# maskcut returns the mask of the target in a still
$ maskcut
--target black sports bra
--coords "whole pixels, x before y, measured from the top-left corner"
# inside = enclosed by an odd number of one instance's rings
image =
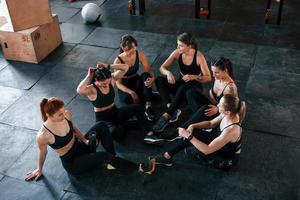
[[[225,152],[226,156],[231,156],[235,154],[235,153],[241,149],[241,138],[242,128],[241,131],[239,138],[234,142],[230,142],[225,145],[222,149],[222,150],[224,154]],[[227,128],[234,125],[237,125],[241,127],[241,123],[239,122],[235,122],[237,123],[233,123],[228,125],[224,128],[223,129],[222,131],[221,129],[221,133]]]
[[[48,128],[43,124],[44,128],[46,129],[54,136],[55,140],[53,144],[50,144],[48,145],[54,149],[59,149],[65,146],[72,140],[74,136],[73,131],[74,131],[73,128],[72,122],[66,119],[68,123],[70,129],[68,133],[64,136],[59,136],[55,134]]]
[[[218,97],[217,95],[214,91],[214,86],[211,88],[212,94],[214,98],[218,103],[224,95],[224,92],[226,88],[229,84],[233,83],[234,82],[230,82],[226,84],[222,91],[220,95]]]
[[[139,55],[137,50],[136,52],[136,58],[135,62],[133,66],[130,66],[128,70],[124,76],[126,77],[127,76],[131,76],[137,73],[139,69]],[[118,59],[122,62],[120,63],[125,64],[124,60],[119,56],[118,55]]]
[[[197,50],[195,50],[195,52],[192,63],[189,65],[185,65],[183,62],[182,58],[182,54],[179,55],[178,61],[181,74],[182,75],[191,74],[196,75],[200,75],[202,73],[201,69],[197,64]]]
[[[95,89],[96,87],[97,92],[97,96],[95,100],[93,101],[89,101],[95,106],[93,107],[100,108],[105,107],[111,105],[113,102],[114,104],[115,94],[114,89],[112,85],[113,84],[109,84],[109,86],[110,90],[108,94],[103,94],[98,87],[94,85]]]

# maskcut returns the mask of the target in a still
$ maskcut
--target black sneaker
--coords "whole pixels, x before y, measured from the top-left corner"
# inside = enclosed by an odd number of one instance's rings
[[[181,113],[181,111],[182,110],[178,109],[176,111],[172,113],[170,119],[169,118],[169,123],[172,123],[177,121]]]
[[[169,122],[168,121],[164,116],[161,116],[158,121],[157,121],[153,127],[153,131],[156,132],[161,132],[165,129]]]
[[[161,145],[165,143],[166,141],[166,140],[162,138],[158,135],[156,134],[152,134],[154,135],[149,135],[148,137],[148,135],[144,138],[144,142],[147,144],[152,144]]]
[[[154,157],[152,157],[152,159],[154,158],[156,162],[157,165],[163,165],[169,167],[173,166],[173,162],[172,158],[168,159],[167,159],[161,154],[159,155],[158,155]]]
[[[93,134],[90,134],[88,139],[89,141],[88,145],[90,149],[91,152],[96,152],[97,144],[96,133],[91,133]]]
[[[145,110],[145,114],[147,118],[149,121],[153,121],[155,119],[155,115],[153,110],[151,106],[147,107]]]
[[[151,159],[149,159],[148,162],[144,163],[141,163],[139,166],[139,171],[150,175],[155,171],[156,164],[156,160],[153,158]]]

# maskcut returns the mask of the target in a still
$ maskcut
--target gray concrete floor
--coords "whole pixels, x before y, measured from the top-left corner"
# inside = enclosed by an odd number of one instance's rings
[[[38,65],[7,61],[0,51],[0,199],[185,199],[254,199],[300,199],[300,138],[299,133],[300,101],[300,30],[299,1],[289,0],[285,2],[281,26],[263,23],[263,14],[265,3],[257,0],[220,0],[212,1],[212,13],[211,20],[193,18],[194,13],[193,0],[168,0],[146,1],[146,16],[131,16],[127,13],[127,0],[117,0],[77,1],[68,5],[65,0],[51,0],[52,12],[59,15],[64,44]],[[110,63],[115,58],[121,35],[127,33],[132,34],[137,38],[140,48],[146,53],[157,75],[159,67],[176,45],[176,35],[184,31],[193,32],[197,37],[199,47],[209,61],[220,56],[225,56],[233,60],[240,96],[247,102],[248,110],[243,135],[243,148],[239,165],[231,171],[225,172],[213,168],[200,161],[191,158],[182,153],[175,157],[175,165],[171,168],[158,168],[154,176],[146,177],[139,174],[110,173],[104,170],[97,170],[78,177],[69,176],[64,170],[57,155],[50,147],[44,169],[44,177],[36,182],[25,182],[24,178],[27,171],[36,167],[37,161],[37,149],[34,136],[41,125],[38,103],[42,97],[58,96],[64,99],[68,107],[73,113],[74,121],[82,131],[86,131],[94,122],[93,108],[86,99],[77,96],[75,88],[86,73],[87,68],[99,60]],[[163,151],[167,146],[157,147],[147,146],[142,143],[143,136],[136,130],[130,130],[127,137],[116,145],[120,155],[138,162],[143,161],[146,157]],[[86,2],[95,2],[101,7],[102,16],[99,23],[88,25],[84,24],[80,15],[80,9]],[[179,122],[167,128],[167,132],[171,135],[176,127],[182,123],[188,115],[188,109],[184,109],[184,114]],[[159,102],[155,109],[158,113],[162,110]],[[276,6],[272,6],[272,11],[276,12]]]

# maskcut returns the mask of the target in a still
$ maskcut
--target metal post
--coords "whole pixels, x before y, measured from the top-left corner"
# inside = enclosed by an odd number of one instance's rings
[[[281,21],[282,10],[283,6],[283,0],[280,0],[279,5],[278,13],[277,18],[277,25],[279,25]]]
[[[199,11],[200,13],[200,0],[195,0],[195,18],[200,18],[200,16],[198,15],[200,15]]]

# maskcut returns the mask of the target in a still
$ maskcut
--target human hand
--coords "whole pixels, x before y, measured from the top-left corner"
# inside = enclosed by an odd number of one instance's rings
[[[166,74],[168,82],[168,83],[173,84],[175,84],[176,80],[173,74],[172,74],[169,70],[167,74]]]
[[[101,68],[100,69],[104,68],[108,68],[109,64],[103,63],[99,61],[97,61],[97,68]]]
[[[88,75],[89,77],[93,77],[95,73],[96,69],[97,68],[89,67],[88,71]]]
[[[133,91],[130,91],[129,95],[130,94],[132,98],[134,103],[138,103],[139,102],[139,98],[137,94]]]
[[[27,173],[27,174],[25,178],[26,181],[30,181],[33,180],[37,181],[42,175],[42,171],[38,169],[36,169],[32,171]]]
[[[188,82],[194,80],[194,75],[192,75],[186,74],[188,75],[185,75],[181,78],[186,82]]]
[[[148,77],[144,83],[147,88],[148,88],[152,87],[154,79],[153,77],[149,77],[149,79]]]
[[[209,109],[208,107],[204,112],[205,115],[208,116],[212,116],[218,113],[218,107],[214,105],[208,105]]]
[[[187,129],[188,133],[189,131],[191,135],[192,134],[194,129],[194,127],[192,123],[190,126],[189,124],[189,127]]]
[[[187,138],[192,134],[186,129],[182,128],[178,128],[178,135],[185,138]]]

